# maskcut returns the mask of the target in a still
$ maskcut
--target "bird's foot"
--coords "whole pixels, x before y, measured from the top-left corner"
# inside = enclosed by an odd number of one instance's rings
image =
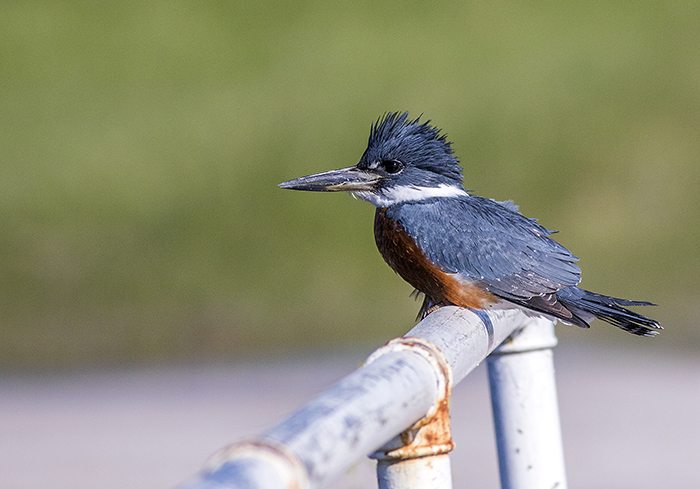
[[[425,317],[434,312],[440,308],[443,307],[443,304],[435,304],[425,311],[424,316]]]

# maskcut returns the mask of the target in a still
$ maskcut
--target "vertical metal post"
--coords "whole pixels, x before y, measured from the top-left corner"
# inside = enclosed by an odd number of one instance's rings
[[[557,344],[552,322],[539,320],[531,323],[511,339],[507,340],[488,357],[488,370],[499,462],[502,489],[563,489],[567,488],[552,353],[552,347]]]
[[[378,459],[377,466],[378,489],[451,489],[452,485],[450,460],[448,453],[436,455],[402,460],[396,460]]]

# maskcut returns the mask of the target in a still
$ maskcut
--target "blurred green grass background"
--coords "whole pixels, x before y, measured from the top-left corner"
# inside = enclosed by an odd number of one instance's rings
[[[187,1],[99,2],[3,1],[0,30],[0,365],[9,369],[134,362],[218,360],[278,351],[375,345],[410,329],[419,305],[407,296],[412,289],[390,271],[374,248],[372,229],[373,207],[341,195],[291,193],[275,187],[281,180],[356,163],[365,147],[370,123],[386,111],[408,110],[444,128],[465,168],[465,186],[478,194],[502,200],[514,198],[524,214],[561,233],[556,237],[582,259],[583,286],[602,293],[657,302],[661,307],[646,311],[668,328],[656,341],[676,347],[699,347],[700,127],[700,6],[695,2],[353,2]],[[598,322],[590,332],[558,327],[567,341],[605,341],[623,345],[641,341]]]

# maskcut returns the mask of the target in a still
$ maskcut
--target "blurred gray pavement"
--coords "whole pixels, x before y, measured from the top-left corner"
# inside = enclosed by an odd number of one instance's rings
[[[358,366],[369,351],[354,354],[271,360],[227,366],[182,366],[52,374],[0,374],[0,489],[50,488],[55,489],[171,488],[197,471],[214,450],[266,429]],[[694,488],[700,487],[700,410],[700,356],[657,351],[651,341],[643,350],[617,352],[586,347],[557,347],[555,357],[568,477],[570,488]],[[451,405],[456,449],[452,455],[455,488],[498,488],[498,474],[485,368],[483,364],[455,389]],[[376,487],[373,462],[365,459],[356,464],[333,487],[339,489]]]

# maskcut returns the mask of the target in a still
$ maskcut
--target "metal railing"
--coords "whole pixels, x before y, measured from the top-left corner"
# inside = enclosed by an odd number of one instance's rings
[[[552,322],[542,319],[534,319],[517,310],[472,311],[451,306],[438,309],[413,328],[406,336],[391,341],[371,354],[363,366],[305,405],[286,420],[254,439],[224,448],[211,457],[203,472],[180,488],[185,489],[314,489],[326,486],[360,458],[368,455],[376,460],[379,489],[450,489],[451,481],[449,452],[452,448],[448,403],[451,388],[487,357],[501,480],[503,489],[566,488],[566,482],[551,348],[557,344]]]

